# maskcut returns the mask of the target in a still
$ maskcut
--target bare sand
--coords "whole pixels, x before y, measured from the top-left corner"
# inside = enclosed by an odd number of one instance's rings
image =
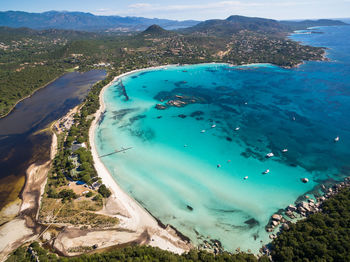
[[[158,247],[162,249],[171,251],[175,253],[182,253],[187,251],[192,247],[189,243],[178,236],[176,232],[169,227],[164,228],[159,225],[157,220],[149,213],[136,201],[121,189],[99,158],[95,145],[95,130],[102,113],[105,111],[105,105],[103,99],[104,91],[120,78],[126,75],[144,70],[142,69],[129,72],[116,77],[112,82],[104,87],[101,91],[99,99],[100,99],[100,108],[96,113],[95,118],[91,125],[89,132],[89,139],[95,167],[104,184],[111,190],[112,194],[111,198],[115,201],[115,208],[119,208],[121,210],[115,210],[116,215],[120,220],[120,228],[138,233],[137,235],[142,235],[146,230],[149,235],[150,239],[147,244]],[[131,237],[126,237],[128,239],[120,240],[122,242],[129,242]],[[165,68],[166,66],[154,67],[147,69]]]
[[[34,240],[41,227],[37,228],[36,219],[39,209],[40,199],[44,189],[47,179],[47,172],[49,172],[51,160],[56,153],[57,139],[55,134],[53,134],[51,147],[50,160],[41,165],[32,164],[27,170],[25,187],[23,189],[21,197],[23,202],[19,208],[19,213],[17,217],[0,227],[0,261],[4,261],[11,252],[26,242]]]

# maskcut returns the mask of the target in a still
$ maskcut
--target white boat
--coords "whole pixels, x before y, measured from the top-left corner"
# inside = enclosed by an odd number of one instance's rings
[[[201,129],[201,133],[205,133],[207,131],[203,129],[202,131]]]
[[[307,178],[302,178],[301,181],[304,183],[306,183],[310,180]]]
[[[263,174],[267,174],[271,171],[268,169],[267,169],[263,172]]]
[[[338,135],[334,140],[336,142],[338,142],[340,138],[339,137]]]
[[[214,124],[210,127],[215,128],[217,126]]]
[[[245,175],[244,180],[248,179],[248,176],[246,176]]]
[[[286,148],[281,151],[283,152],[288,152],[288,148],[287,150]]]
[[[296,119],[294,115],[292,119],[293,119],[294,122]]]
[[[235,131],[237,131],[241,128],[239,127],[237,127],[236,126]]]
[[[267,156],[265,157],[270,158],[274,156],[275,155],[271,152],[265,155]]]

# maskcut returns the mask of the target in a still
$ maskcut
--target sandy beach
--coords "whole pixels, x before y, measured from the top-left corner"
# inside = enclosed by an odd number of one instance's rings
[[[51,162],[56,153],[57,147],[57,137],[53,132],[50,154],[50,160],[49,160],[41,165],[33,164],[27,169],[26,182],[21,195],[22,202],[17,217],[0,227],[0,261],[4,261],[11,252],[15,249],[27,242],[35,239],[41,228],[36,222],[40,206],[41,195],[43,194],[47,179],[47,174],[50,168]]]
[[[120,78],[127,75],[140,71],[164,68],[168,66],[163,66],[159,67],[154,67],[132,71],[118,76],[109,84],[102,88],[99,96],[100,102],[100,108],[96,113],[95,118],[91,125],[89,132],[89,139],[95,167],[104,184],[111,190],[112,194],[111,198],[115,203],[119,210],[115,210],[118,215],[116,215],[120,220],[120,227],[126,230],[138,233],[138,237],[147,231],[150,239],[147,244],[152,246],[156,246],[162,249],[171,251],[175,253],[182,253],[189,250],[191,246],[188,242],[180,238],[175,231],[169,225],[165,228],[161,227],[153,216],[149,213],[136,201],[132,198],[120,188],[100,159],[97,152],[95,144],[95,130],[102,114],[105,110],[105,105],[103,99],[104,91]],[[125,240],[130,241],[129,235]]]

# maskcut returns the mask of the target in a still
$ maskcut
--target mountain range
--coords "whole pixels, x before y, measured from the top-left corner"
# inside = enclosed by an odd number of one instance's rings
[[[139,31],[144,30],[151,25],[156,24],[166,29],[170,30],[193,26],[200,22],[192,20],[181,21],[164,19],[137,17],[105,16],[98,16],[90,13],[78,12],[52,11],[41,13],[31,13],[19,11],[4,11],[0,13],[0,26],[15,27],[26,27],[39,30],[46,29],[63,29],[87,31]]]
[[[343,21],[325,19],[317,20],[291,21],[279,21],[271,19],[233,15],[225,19],[217,19],[207,20],[202,22],[193,20],[180,21],[174,20],[138,17],[104,16],[99,16],[88,13],[80,12],[52,11],[41,13],[31,13],[19,11],[4,11],[0,13],[0,26],[13,27],[15,28],[24,27],[41,30],[48,29],[60,29],[84,31],[125,32],[138,31],[142,31],[155,24],[167,30],[172,30],[176,29],[180,32],[185,33],[198,33],[208,35],[226,36],[234,34],[242,30],[271,34],[281,34],[290,31],[316,26],[346,25]],[[159,28],[150,28],[153,30],[159,31]]]

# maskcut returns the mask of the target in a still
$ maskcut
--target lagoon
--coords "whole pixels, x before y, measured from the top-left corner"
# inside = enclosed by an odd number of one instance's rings
[[[319,185],[323,183],[333,183],[350,175],[349,154],[350,138],[350,65],[349,48],[350,29],[346,27],[324,27],[318,29],[322,34],[297,34],[290,37],[295,40],[314,45],[329,47],[328,56],[332,62],[308,62],[295,69],[285,69],[267,64],[232,66],[225,64],[204,64],[151,69],[127,75],[103,92],[106,111],[97,129],[95,138],[98,152],[103,155],[124,147],[133,147],[124,153],[107,156],[100,158],[121,187],[156,217],[166,224],[171,224],[198,245],[207,239],[218,239],[227,251],[234,251],[239,247],[245,251],[249,249],[256,253],[262,245],[269,242],[269,236],[265,229],[271,215],[307,194],[311,196],[320,194]],[[168,100],[177,100],[176,96],[189,97],[195,100],[184,107],[169,106],[164,110],[156,109],[156,104],[166,105]],[[265,158],[268,152],[273,152],[275,157]],[[302,183],[301,178],[309,178],[309,183]],[[340,136],[340,142],[333,142],[336,136]],[[271,171],[267,174],[262,173],[267,169]],[[289,152],[282,152],[286,147]]]
[[[25,99],[18,103],[10,114],[0,120],[0,209],[10,202],[17,198],[23,186],[25,174],[28,167],[34,163],[40,164],[46,162],[50,157],[51,135],[49,132],[40,132],[40,130],[47,128],[52,122],[62,117],[71,109],[81,103],[94,83],[105,78],[106,74],[105,70],[89,70],[91,71],[81,73],[77,72],[68,73],[60,77],[45,87],[37,91],[30,97]]]

